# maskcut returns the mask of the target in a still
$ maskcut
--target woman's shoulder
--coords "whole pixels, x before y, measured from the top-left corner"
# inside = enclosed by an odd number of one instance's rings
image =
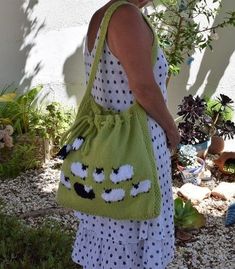
[[[130,4],[126,3],[118,7],[118,8],[114,13],[111,18],[110,23],[114,23],[121,24],[124,20],[125,22],[134,23],[132,22],[138,23],[139,20],[143,21],[142,15],[140,11],[137,7],[132,4]]]

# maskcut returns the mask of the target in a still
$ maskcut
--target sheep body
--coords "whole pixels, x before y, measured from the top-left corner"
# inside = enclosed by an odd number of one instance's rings
[[[111,190],[106,190],[102,193],[102,197],[105,201],[106,202],[113,202],[122,201],[124,199],[125,195],[125,191],[122,189],[109,189]]]
[[[151,187],[151,181],[149,180],[146,180],[142,181],[136,184],[133,184],[133,188],[132,188],[130,193],[132,197],[133,196],[134,197],[141,193],[145,193],[149,191]]]
[[[117,169],[113,169],[111,175],[110,173],[110,178],[113,183],[118,183],[123,181],[130,180],[132,177],[134,173],[133,171],[133,167],[130,165],[125,165],[121,166]]]
[[[85,179],[88,175],[88,166],[85,165],[79,162],[75,162],[71,164],[71,171],[74,176],[78,176],[83,179]]]

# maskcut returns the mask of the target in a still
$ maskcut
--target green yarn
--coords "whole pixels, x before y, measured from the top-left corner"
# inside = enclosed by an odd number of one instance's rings
[[[144,220],[154,218],[160,214],[161,208],[161,195],[151,138],[148,127],[147,120],[147,115],[144,109],[136,102],[128,109],[119,113],[108,110],[104,108],[95,102],[91,94],[92,87],[98,66],[106,35],[107,27],[110,19],[114,11],[121,5],[129,3],[126,1],[117,1],[108,8],[102,21],[100,34],[98,44],[85,95],[80,105],[74,125],[67,131],[62,140],[62,144],[66,143],[72,149],[67,156],[62,165],[61,179],[56,196],[56,200],[60,205],[89,214],[118,219]],[[156,58],[157,39],[155,35],[152,53],[153,60]]]

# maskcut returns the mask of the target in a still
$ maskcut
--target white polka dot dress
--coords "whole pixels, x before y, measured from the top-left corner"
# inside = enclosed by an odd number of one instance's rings
[[[157,218],[145,221],[126,221],[89,215],[76,211],[75,215],[79,220],[79,226],[73,247],[72,258],[75,263],[82,265],[83,269],[133,269],[137,268],[144,269],[162,269],[166,268],[167,264],[172,261],[174,254],[174,226],[173,221],[174,211],[173,204],[171,167],[170,154],[166,144],[166,137],[162,128],[150,117],[148,117],[149,132],[151,132],[152,140],[162,196],[162,207],[161,214]],[[129,88],[126,74],[118,59],[114,56],[105,41],[103,53],[100,60],[92,91],[92,94],[96,102],[104,107],[118,111],[124,111],[133,104],[134,98]],[[166,87],[167,63],[165,58],[161,49],[158,49],[157,61],[154,67],[154,72],[156,81],[161,89],[165,101],[167,101]],[[90,54],[86,44],[85,52],[86,76],[88,81],[88,79],[99,35],[99,31],[97,37],[93,51]]]

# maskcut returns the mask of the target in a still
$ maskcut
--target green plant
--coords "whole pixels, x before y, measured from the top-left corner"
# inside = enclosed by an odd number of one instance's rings
[[[216,135],[224,137],[224,139],[228,138],[232,138],[235,134],[235,127],[233,122],[231,121],[233,117],[233,114],[234,110],[232,106],[234,103],[232,99],[227,96],[223,94],[220,94],[220,97],[218,97],[211,102],[215,103],[209,107],[207,105],[207,109],[206,113],[211,117],[212,121],[212,123],[210,127],[212,135]]]
[[[49,221],[45,223],[38,229],[28,227],[14,217],[11,217],[0,213],[0,268],[9,269],[48,269],[79,268],[71,259],[71,249],[73,238],[72,234],[64,231],[60,227],[58,223]]]
[[[197,229],[202,227],[205,226],[206,220],[204,215],[198,212],[198,210],[194,207],[193,206],[190,200],[188,200],[185,204],[182,199],[178,198],[177,197],[174,201],[175,213],[174,218],[174,222],[176,227],[182,229]]]
[[[11,150],[10,155],[6,161],[0,163],[0,177],[6,178],[7,177],[14,177],[18,176],[21,172],[30,169],[38,168],[39,167],[41,163],[37,157],[38,151],[37,145],[33,144],[22,144],[16,143],[12,151]]]
[[[1,117],[0,121],[0,125],[6,125],[6,123],[11,123],[14,128],[14,147],[10,150],[1,149],[0,160],[0,177],[14,177],[25,170],[38,168],[42,164],[46,157],[47,152],[51,151],[49,155],[54,154],[47,146],[46,139],[50,140],[50,145],[54,146],[55,153],[59,147],[59,141],[62,135],[69,127],[73,121],[75,116],[75,111],[72,109],[67,109],[57,102],[53,102],[45,106],[40,105],[39,107],[36,106],[36,102],[38,94],[42,89],[42,85],[37,87],[32,89],[22,95],[17,97],[15,93],[8,93],[7,89],[1,90],[0,101],[0,113]]]
[[[216,117],[215,114],[218,113],[219,113],[218,120],[219,122],[223,121],[232,120],[233,118],[234,113],[234,109],[231,107],[225,107],[223,111],[222,109],[221,111],[220,106],[218,103],[218,100],[205,96],[204,98],[206,102],[206,114],[210,116],[211,118],[215,118]]]
[[[206,100],[198,96],[194,97],[191,95],[184,97],[181,103],[178,107],[178,114],[181,119],[178,125],[179,130],[181,137],[181,144],[198,144],[203,142],[207,140],[211,137],[216,134],[224,138],[224,139],[231,138],[235,135],[235,127],[234,123],[230,120],[222,120],[221,113],[225,113],[226,109],[232,110],[231,106],[233,103],[232,99],[227,96],[221,93],[219,98],[218,96],[214,105],[210,107],[211,115],[208,112]]]
[[[188,56],[188,64],[193,59],[191,56],[195,49],[199,49],[200,51],[207,47],[212,48],[212,41],[217,38],[216,30],[219,28],[223,28],[229,25],[235,26],[235,11],[229,12],[227,14],[221,22],[216,25],[210,26],[215,17],[219,11],[222,5],[220,0],[213,0],[213,5],[208,5],[206,0],[161,0],[157,1],[164,5],[165,9],[154,12],[149,16],[156,29],[159,38],[160,44],[164,49],[168,60],[170,69],[169,70],[170,74],[178,74],[180,71],[180,65]],[[208,23],[202,28],[201,22],[205,17]]]
[[[230,159],[226,160],[226,161],[224,165],[224,171],[228,173],[235,174],[235,159]]]
[[[17,97],[15,93],[6,93],[0,97],[0,116],[6,119],[12,123],[15,133],[20,135],[29,131],[29,119],[31,111],[34,109],[37,95],[42,90],[42,86],[38,86],[32,89],[31,89],[27,92]]]
[[[12,122],[10,118],[3,115],[4,114],[4,110],[6,106],[6,103],[11,102],[13,102],[16,97],[16,93],[5,93],[6,91],[6,89],[3,89],[0,94],[0,125],[3,125],[12,124]]]
[[[195,148],[191,145],[184,145],[179,149],[178,154],[178,160],[181,165],[185,167],[190,168],[196,167],[200,164],[197,163],[197,152]]]
[[[47,138],[51,141],[54,146],[59,146],[59,142],[62,135],[71,125],[75,117],[75,110],[71,108],[67,108],[63,106],[58,102],[53,102],[49,104],[44,108],[36,109],[30,114],[29,122],[30,121],[29,128],[30,126],[30,132],[41,137]]]

